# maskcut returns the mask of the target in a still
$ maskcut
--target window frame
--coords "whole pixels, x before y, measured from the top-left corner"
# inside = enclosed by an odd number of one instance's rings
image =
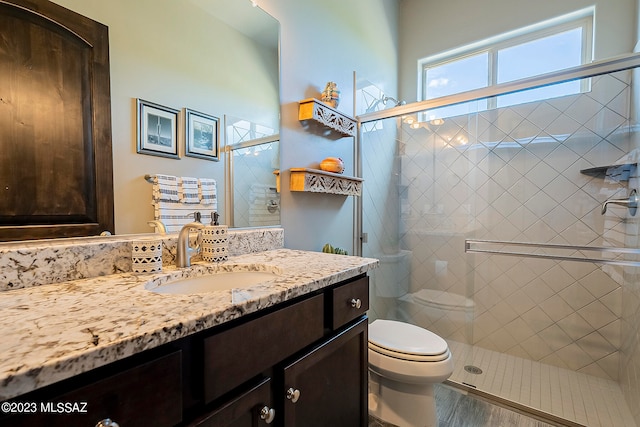
[[[487,87],[497,86],[498,51],[579,28],[582,28],[581,57],[582,65],[592,62],[593,58],[593,32],[595,12],[595,7],[589,7],[575,12],[545,21],[467,45],[424,58],[418,61],[418,92],[417,96],[419,101],[435,98],[427,98],[427,73],[429,69],[437,67],[483,53],[488,53],[488,78]],[[580,93],[590,91],[590,79],[581,79]],[[497,97],[489,97],[487,101],[486,109],[497,108]]]

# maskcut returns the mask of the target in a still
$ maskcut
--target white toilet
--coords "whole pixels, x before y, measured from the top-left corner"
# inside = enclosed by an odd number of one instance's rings
[[[446,341],[437,335],[427,330],[411,324],[395,321],[378,319],[369,324],[368,335],[369,378],[369,414],[378,419],[402,427],[433,427],[437,426],[433,385],[447,379],[453,373],[453,360]]]
[[[449,337],[463,342],[467,340],[468,325],[472,324],[475,316],[475,303],[472,299],[456,293],[435,289],[428,289],[424,288],[412,293],[409,293],[398,299],[399,310],[403,310],[412,313],[411,318],[415,319],[418,325],[437,334],[441,331],[446,330]]]

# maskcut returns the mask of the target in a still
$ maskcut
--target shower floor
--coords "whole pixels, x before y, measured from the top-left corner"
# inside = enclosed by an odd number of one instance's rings
[[[637,427],[618,384],[614,381],[587,375],[573,371],[453,341],[447,340],[454,357],[455,369],[450,381],[473,387],[481,393],[496,396],[500,400],[515,404],[512,406],[534,413],[550,414],[552,418],[568,421],[567,425],[597,427]],[[483,374],[473,374],[464,369],[468,364],[482,369]]]

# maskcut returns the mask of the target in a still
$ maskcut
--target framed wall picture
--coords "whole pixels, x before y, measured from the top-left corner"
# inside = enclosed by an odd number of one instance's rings
[[[178,124],[179,110],[145,101],[137,98],[137,153],[160,156],[179,159],[178,146]]]
[[[185,145],[186,143],[185,155],[214,161],[219,161],[219,118],[209,115],[188,109],[184,109],[185,127]]]

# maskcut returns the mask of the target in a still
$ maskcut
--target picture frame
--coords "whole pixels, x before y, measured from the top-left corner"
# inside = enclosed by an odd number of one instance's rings
[[[219,144],[220,122],[219,118],[211,115],[185,108],[183,113],[185,124],[185,154],[186,156],[215,161],[219,161]]]
[[[178,124],[180,110],[160,105],[140,99],[136,99],[137,123],[137,153],[172,158],[179,159]]]

